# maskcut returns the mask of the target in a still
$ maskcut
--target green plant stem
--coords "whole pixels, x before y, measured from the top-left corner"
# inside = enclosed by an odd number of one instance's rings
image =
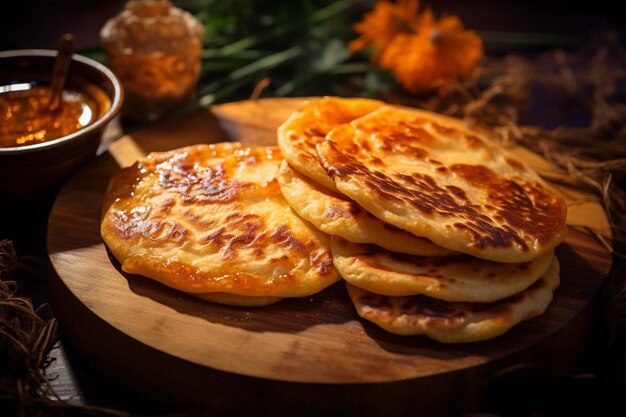
[[[337,75],[354,74],[365,73],[371,69],[372,65],[368,62],[356,62],[354,63],[348,63],[336,66],[329,71],[332,74]]]
[[[226,55],[224,55],[221,48],[207,48],[202,51],[202,60],[213,59],[231,59],[252,60],[261,58],[271,52],[267,50],[246,49]]]
[[[301,46],[295,46],[285,50],[269,55],[252,63],[232,72],[227,76],[217,81],[212,82],[200,90],[198,102],[203,107],[213,104],[217,98],[222,96],[228,92],[234,92],[260,73],[271,69],[277,66],[285,63],[303,54],[304,50]]]
[[[295,23],[277,27],[262,35],[254,36],[249,36],[236,41],[219,49],[221,55],[224,56],[235,54],[264,42],[283,36],[294,31],[301,30],[302,26],[301,22]],[[355,0],[339,0],[324,8],[315,11],[311,16],[311,23],[317,24],[327,20],[345,11],[355,4]]]
[[[323,71],[314,71],[308,72],[284,84],[275,91],[275,95],[281,97],[288,96],[302,86],[323,75],[343,75],[365,73],[371,68],[370,63],[350,63],[346,64],[338,65],[330,69]]]
[[[357,2],[354,0],[340,0],[334,2],[328,6],[324,8],[320,9],[313,13],[312,20],[314,23],[318,23],[324,21],[344,12],[354,5]]]
[[[212,60],[207,62],[203,62],[202,67],[202,74],[211,73],[215,73],[231,71],[241,67],[241,66],[246,64],[245,62],[228,60]]]

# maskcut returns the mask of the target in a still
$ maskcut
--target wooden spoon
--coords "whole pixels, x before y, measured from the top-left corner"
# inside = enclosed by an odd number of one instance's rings
[[[51,112],[55,112],[60,107],[62,92],[66,82],[68,72],[72,54],[74,47],[74,41],[75,39],[73,34],[64,34],[59,39],[57,43],[57,55],[54,66],[51,87],[51,94],[48,108]]]

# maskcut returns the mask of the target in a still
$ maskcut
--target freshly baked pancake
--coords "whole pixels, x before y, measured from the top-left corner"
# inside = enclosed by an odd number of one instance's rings
[[[359,316],[374,323],[389,332],[401,335],[417,335],[422,334],[443,343],[462,343],[482,341],[501,335],[522,321],[541,315],[545,311],[552,300],[554,290],[560,285],[558,260],[553,257],[553,262],[545,275],[524,291],[504,299],[489,303],[447,302],[423,296],[401,297],[393,297],[374,294],[347,283],[348,292]]]
[[[424,111],[386,106],[333,130],[317,147],[319,160],[326,171],[334,180],[338,190],[380,219],[452,250],[499,262],[526,262],[550,251],[563,240],[566,232],[566,206],[560,194],[548,187],[536,173],[478,132],[470,130],[457,120]]]
[[[375,100],[355,98],[347,99],[332,97],[327,97],[311,102],[291,115],[278,129],[278,144],[284,157],[295,170],[329,189],[337,191],[333,181],[320,166],[316,156],[315,145],[324,140],[326,134],[336,127],[360,117],[382,106],[384,103]]]
[[[297,172],[284,160],[279,171],[278,180],[282,192],[289,205],[304,219],[311,223],[318,229],[331,235],[339,236],[351,242],[374,244],[391,251],[424,256],[437,256],[450,255],[454,252],[436,245],[427,239],[421,238],[383,222],[366,211],[353,201],[342,195],[333,192],[305,177]]]
[[[354,285],[374,293],[392,296],[402,296],[422,294],[438,299],[448,301],[488,302],[507,297],[524,290],[540,278],[548,269],[554,257],[553,250],[531,261],[520,263],[499,263],[476,258],[465,254],[445,257],[426,257],[390,252],[373,245],[354,244],[336,236],[331,236],[331,249],[334,265],[345,280]]]
[[[238,143],[222,143],[213,145],[198,145],[150,155],[114,176],[106,193],[101,228],[102,238],[125,272],[144,275],[176,289],[220,302],[242,305],[267,304],[279,298],[308,296],[335,282],[340,278],[332,263],[327,235],[319,231],[300,218],[288,205],[281,193],[276,178],[282,157],[277,147],[262,147],[250,148]]]

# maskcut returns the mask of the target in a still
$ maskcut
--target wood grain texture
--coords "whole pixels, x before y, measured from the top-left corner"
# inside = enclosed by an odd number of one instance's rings
[[[74,347],[97,369],[122,386],[147,399],[212,410],[226,416],[254,410],[256,415],[296,412],[306,415],[357,412],[367,415],[408,415],[419,410],[443,416],[471,406],[504,369],[531,361],[547,369],[567,370],[581,354],[597,319],[599,293],[612,259],[607,250],[583,227],[571,228],[565,242],[555,251],[561,263],[562,282],[549,309],[542,316],[523,323],[501,337],[480,343],[446,346],[422,337],[398,337],[358,318],[341,281],[313,297],[286,300],[264,308],[238,308],[212,304],[178,292],[146,278],[123,273],[102,242],[98,228],[103,194],[111,176],[144,152],[167,150],[191,144],[235,140],[254,145],[275,143],[275,128],[295,109],[302,105],[303,99],[272,99],[224,104],[157,125],[123,138],[72,178],[58,196],[49,219],[48,237],[53,307]],[[567,223],[608,231],[608,222],[598,201],[580,190],[559,188],[568,198],[572,211]],[[542,173],[558,175],[544,160],[525,150],[516,148],[515,153]],[[460,399],[455,404],[445,398]]]

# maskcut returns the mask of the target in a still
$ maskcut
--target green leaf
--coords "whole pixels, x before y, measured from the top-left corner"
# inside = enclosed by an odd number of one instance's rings
[[[397,84],[393,77],[391,73],[379,69],[375,67],[371,67],[365,78],[364,83],[365,90],[370,94],[374,96],[380,93],[384,93],[392,91],[393,89],[397,87]]]
[[[200,96],[199,101],[201,105],[206,105],[212,100],[211,95],[215,95],[219,90],[226,91],[235,91],[242,86],[259,75],[263,72],[294,59],[302,54],[303,48],[299,46],[295,46],[286,50],[273,54],[269,55],[250,64],[240,68],[228,74],[225,78],[211,83],[201,88],[199,92]],[[233,83],[238,87],[234,88],[227,85]]]
[[[350,55],[345,46],[345,43],[338,39],[331,39],[326,45],[319,56],[314,62],[313,70],[318,71],[327,71],[339,64],[347,60],[350,56]]]

